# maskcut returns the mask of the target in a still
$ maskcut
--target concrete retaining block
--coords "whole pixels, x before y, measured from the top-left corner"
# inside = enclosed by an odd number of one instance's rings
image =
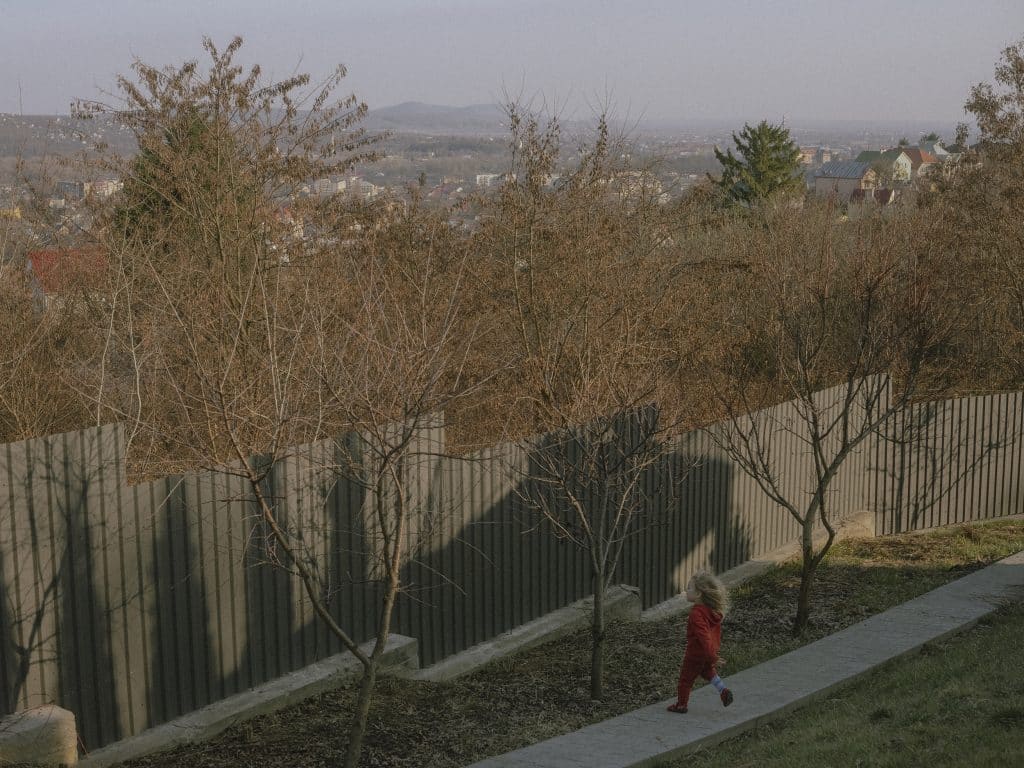
[[[432,665],[412,673],[411,678],[438,682],[450,680],[472,672],[490,662],[562,637],[589,625],[593,608],[593,598],[589,597],[548,614]],[[637,620],[640,616],[641,604],[638,588],[620,585],[610,589],[606,595],[605,607],[607,619]]]
[[[74,713],[54,705],[47,705],[9,715],[0,721],[0,766],[13,763],[38,766],[73,766],[78,764],[77,733]]]
[[[169,722],[97,750],[78,763],[83,768],[103,768],[127,760],[180,745],[209,739],[234,725],[259,716],[277,711],[310,697],[338,687],[360,676],[362,665],[351,653],[338,654],[250,690],[219,701]],[[408,670],[418,668],[418,642],[413,638],[392,634],[380,663],[382,673],[407,675]],[[373,645],[372,640],[360,646],[368,655]]]

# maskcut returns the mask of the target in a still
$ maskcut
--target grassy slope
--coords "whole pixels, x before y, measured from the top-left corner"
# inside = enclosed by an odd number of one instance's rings
[[[798,765],[955,768],[962,766],[1024,766],[1024,606],[1018,603],[983,621],[970,632],[926,647],[919,656],[880,668],[855,685],[801,711],[717,747],[667,764],[673,768],[698,768],[716,766],[780,768]]]

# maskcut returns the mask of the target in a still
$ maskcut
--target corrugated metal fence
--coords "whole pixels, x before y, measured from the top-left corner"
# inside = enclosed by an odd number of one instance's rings
[[[341,646],[316,619],[296,579],[271,564],[276,557],[243,480],[228,473],[193,473],[132,486],[125,483],[122,428],[105,427],[0,446],[0,703],[6,712],[53,701],[75,712],[85,746],[91,750],[336,653]],[[501,445],[467,457],[445,457],[443,428],[435,424],[421,431],[407,470],[419,515],[408,539],[416,554],[402,572],[408,589],[398,603],[393,631],[418,638],[424,665],[434,662],[590,594],[586,556],[552,532],[528,504],[531,454],[525,443]],[[1024,395],[1014,394],[917,406],[851,458],[832,487],[831,498],[837,517],[875,506],[880,533],[1021,512],[1020,437],[1024,428]],[[799,533],[795,521],[761,492],[705,431],[678,437],[645,479],[655,520],[627,542],[617,580],[640,587],[644,603],[651,606],[678,593],[694,569],[725,570],[791,541]],[[325,593],[340,624],[361,640],[372,637],[378,598],[365,489],[338,472],[340,446],[326,441],[297,449],[274,466],[265,486],[282,519],[324,574]],[[810,468],[806,445],[797,431],[784,435],[777,449],[791,494],[806,493]]]
[[[916,404],[906,409],[889,422],[881,438],[875,442],[875,465],[879,468],[874,489],[877,534],[888,534],[1024,513],[1024,488],[1021,477],[1024,453],[1024,393],[1016,392]]]

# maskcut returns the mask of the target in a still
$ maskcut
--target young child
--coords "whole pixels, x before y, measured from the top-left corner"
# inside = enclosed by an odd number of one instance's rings
[[[721,623],[728,606],[728,593],[722,582],[711,574],[701,570],[693,576],[686,587],[686,598],[694,604],[688,618],[686,634],[686,646],[678,681],[677,702],[667,707],[670,712],[686,713],[691,688],[698,675],[709,681],[719,693],[723,706],[729,706],[735,697],[717,674],[716,667],[721,639]]]

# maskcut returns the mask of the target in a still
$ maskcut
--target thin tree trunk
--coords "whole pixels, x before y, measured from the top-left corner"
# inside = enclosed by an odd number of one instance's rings
[[[367,724],[369,709],[374,690],[379,660],[385,649],[395,604],[400,588],[399,571],[402,549],[402,543],[405,536],[406,517],[403,504],[399,501],[400,511],[394,533],[394,540],[387,565],[388,574],[374,648],[365,665],[349,735],[344,768],[357,768]],[[378,493],[378,504],[382,504],[383,494]]]
[[[378,663],[377,656],[371,656],[369,663],[365,665],[355,709],[349,731],[349,739],[343,768],[357,768],[359,763],[363,738],[365,734],[369,710],[375,685]]]
[[[810,614],[810,600],[814,575],[816,567],[814,547],[815,509],[811,508],[802,519],[801,546],[802,559],[801,570],[801,580],[797,604],[797,612],[793,627],[793,636],[800,636],[804,631],[808,623]]]
[[[365,663],[354,713],[349,731],[349,741],[346,753],[344,768],[358,768],[363,739],[365,735],[371,701],[373,696],[380,657],[383,655],[390,632],[390,625],[398,590],[397,571],[393,571],[390,584],[384,600],[376,641],[372,652]]]
[[[602,574],[593,574],[594,592],[592,627],[591,685],[590,695],[592,700],[601,700],[603,696],[603,657],[605,637],[604,595],[604,579]]]
[[[799,636],[803,634],[809,621],[813,583],[816,567],[814,560],[814,553],[812,549],[805,549],[801,571],[801,580],[798,598],[796,618],[794,622],[793,631],[794,636]]]

